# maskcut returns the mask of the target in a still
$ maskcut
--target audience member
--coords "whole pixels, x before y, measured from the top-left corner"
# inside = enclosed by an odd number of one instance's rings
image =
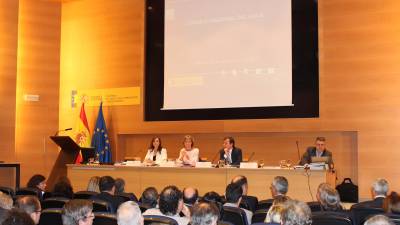
[[[39,174],[34,174],[29,180],[27,184],[28,189],[29,188],[36,189],[39,193],[39,198],[42,199],[43,195],[44,195],[47,184],[46,183],[46,179],[44,176]]]
[[[391,192],[384,201],[383,206],[385,212],[387,213],[400,214],[400,196],[395,192]]]
[[[132,201],[129,201],[122,203],[119,207],[117,211],[117,221],[118,225],[142,225],[144,224],[144,220],[139,207],[136,202]]]
[[[11,197],[7,194],[4,193],[0,191],[0,224],[2,223],[5,218],[7,213],[11,210],[13,205],[13,201]]]
[[[217,222],[219,218],[219,211],[215,204],[205,203],[198,203],[194,205],[190,222],[191,225],[217,225]]]
[[[200,201],[203,202],[209,203],[211,204],[215,204],[219,210],[220,213],[222,210],[222,200],[221,196],[217,193],[213,191],[205,193],[203,197],[202,197]]]
[[[38,224],[39,222],[40,217],[41,213],[41,205],[39,199],[35,196],[23,196],[17,199],[15,207],[25,212],[31,217],[35,224]]]
[[[185,187],[183,191],[183,198],[184,204],[190,208],[191,207],[196,203],[197,203],[198,199],[198,190],[195,188],[189,187]]]
[[[58,181],[54,186],[53,190],[51,194],[52,197],[63,197],[71,199],[73,198],[73,194],[74,194],[72,186],[70,180],[65,176],[61,176]]]
[[[64,205],[62,212],[62,217],[63,225],[92,225],[94,217],[95,217],[92,211],[93,210],[93,206],[91,201],[87,200],[78,199],[74,199],[69,201]]]
[[[126,193],[125,190],[125,181],[121,178],[116,178],[115,181],[115,195],[122,196],[126,196],[132,201],[133,201],[137,202],[138,200],[134,194],[132,193]]]
[[[271,193],[273,198],[277,197],[275,196],[284,195],[284,196],[287,194],[288,190],[288,185],[289,187],[288,181],[285,177],[281,176],[275,176],[273,180],[270,187]]]
[[[120,204],[124,202],[124,200],[123,199],[119,197],[114,195],[115,193],[115,181],[112,177],[108,176],[104,176],[100,178],[99,185],[100,193],[92,197],[93,199],[97,199],[105,201],[109,203],[110,203],[112,212],[116,212],[116,211]]]
[[[194,148],[194,139],[192,136],[188,135],[187,134],[184,138],[183,143],[183,147],[180,151],[179,156],[177,160],[177,162],[193,166],[197,165],[196,164],[199,160],[199,150],[198,148]]]
[[[395,225],[389,218],[383,215],[376,215],[370,218],[366,221],[365,221],[364,225]]]
[[[88,191],[100,193],[99,185],[100,179],[100,177],[98,176],[95,176],[91,177],[88,183],[87,190]]]
[[[285,204],[289,199],[287,196],[283,195],[277,195],[273,201],[272,205],[271,206],[268,210],[265,221],[267,223],[279,223],[280,225],[281,217],[281,213],[283,209]],[[277,222],[278,221],[280,222]]]
[[[241,186],[243,191],[243,194],[241,203],[241,207],[245,208],[253,212],[255,212],[257,208],[258,202],[258,201],[257,197],[248,195],[248,182],[246,177],[242,175],[237,175],[239,176],[235,176],[231,181],[231,183],[235,183]]]
[[[288,200],[285,204],[281,214],[281,224],[284,225],[311,225],[312,221],[312,216],[311,211],[309,207],[306,203],[295,200]]]
[[[358,206],[373,208],[383,208],[383,202],[386,197],[388,190],[388,183],[385,179],[379,178],[373,182],[373,183],[371,187],[371,191],[373,199],[373,200],[362,202],[359,203],[352,206],[352,208],[355,207],[360,207]]]
[[[225,196],[227,201],[224,205],[225,206],[239,208],[241,200],[242,200],[242,195],[243,191],[241,186],[235,183],[230,183],[226,188]],[[247,209],[241,208],[245,213],[247,218],[248,224],[251,224],[251,220],[253,213]]]
[[[18,209],[13,209],[9,211],[1,224],[4,225],[35,225],[35,224],[31,217],[25,212]]]
[[[153,187],[147,187],[143,192],[141,196],[141,201],[142,205],[143,205],[149,208],[157,208],[158,199],[159,197],[157,189]]]
[[[144,212],[143,215],[159,215],[168,217],[173,219],[177,221],[179,225],[186,225],[189,223],[190,213],[187,212],[183,213],[187,216],[183,217],[180,217],[179,214],[184,208],[183,205],[183,195],[181,191],[175,186],[166,186],[162,191],[159,198],[159,209],[155,208],[149,209]]]
[[[318,195],[317,199],[318,199],[321,206],[322,211],[334,211],[336,212],[343,211],[343,209],[340,202],[340,197],[338,192],[334,189],[328,185],[322,185],[321,190],[319,187]]]
[[[242,161],[242,150],[239,148],[235,147],[235,141],[233,137],[225,137],[223,140],[223,148],[219,151],[220,155],[220,160],[224,160],[226,163],[227,164],[232,165],[239,166]]]

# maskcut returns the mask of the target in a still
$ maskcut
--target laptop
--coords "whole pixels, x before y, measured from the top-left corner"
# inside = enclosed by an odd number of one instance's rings
[[[327,156],[324,156],[320,157],[311,157],[311,162],[314,163],[323,163],[328,164],[328,158]]]

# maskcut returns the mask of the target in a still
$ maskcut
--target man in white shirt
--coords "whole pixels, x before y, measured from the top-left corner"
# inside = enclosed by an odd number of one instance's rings
[[[190,214],[187,209],[184,205],[183,200],[183,195],[181,191],[175,186],[166,186],[162,191],[159,197],[159,208],[152,208],[145,211],[142,215],[152,215],[165,216],[173,219],[177,221],[179,225],[187,225],[190,220]],[[186,216],[180,217],[179,215],[181,211]]]
[[[230,183],[226,188],[225,196],[227,201],[228,202],[223,205],[226,206],[238,208],[242,199],[243,191],[241,186],[235,183]],[[253,213],[250,211],[246,209],[242,208],[239,209],[243,210],[245,212],[248,223],[249,224],[251,224],[251,221]]]

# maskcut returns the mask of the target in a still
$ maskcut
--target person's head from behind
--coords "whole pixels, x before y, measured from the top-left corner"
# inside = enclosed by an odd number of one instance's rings
[[[389,218],[383,215],[376,215],[372,217],[365,221],[364,225],[395,225]]]
[[[248,189],[248,182],[246,177],[242,175],[238,175],[234,177],[231,181],[231,183],[235,183],[241,186],[243,191],[243,195],[247,195]]]
[[[108,192],[110,194],[114,195],[115,191],[115,180],[110,176],[103,176],[100,178],[99,185],[100,192]]]
[[[288,200],[284,205],[284,207],[281,214],[281,224],[284,225],[310,225],[312,222],[311,211],[309,207],[306,203],[295,200]]]
[[[275,204],[277,205],[272,205],[270,209],[268,211],[265,221],[268,223],[274,223],[281,224],[281,215],[284,208],[284,204]]]
[[[159,207],[161,212],[165,215],[172,216],[176,215],[180,213],[183,207],[183,195],[181,191],[175,186],[166,186],[162,191],[159,197]]]
[[[4,193],[0,191],[0,208],[8,210],[12,209],[13,205],[13,199],[9,195]]]
[[[119,207],[117,211],[117,221],[118,225],[143,225],[144,221],[141,211],[137,203],[136,203],[132,201],[129,201],[122,203]]]
[[[197,202],[198,198],[198,190],[196,188],[188,187],[183,189],[183,199],[184,203],[189,205],[193,205]]]
[[[52,193],[52,195],[61,197],[72,198],[73,196],[73,189],[69,179],[67,177],[63,176],[64,177],[60,177],[56,184],[54,186]]]
[[[272,205],[283,205],[287,202],[286,201],[290,200],[290,198],[284,195],[279,195],[275,197],[273,201]]]
[[[196,203],[192,209],[192,212],[190,224],[193,225],[216,225],[219,217],[219,209],[213,204],[203,202],[203,203]]]
[[[385,197],[387,194],[389,187],[388,183],[385,179],[379,178],[375,180],[372,185],[371,190],[373,198],[380,196],[381,197]]]
[[[318,202],[321,202],[321,193],[325,191],[326,189],[331,188],[330,184],[326,183],[321,183],[318,187],[317,189],[316,198]]]
[[[21,210],[17,209],[11,209],[7,214],[5,219],[2,224],[3,225],[35,225],[35,224],[31,217],[25,212]]]
[[[211,203],[209,202],[218,203],[222,203],[222,199],[220,195],[216,192],[213,191],[209,192],[208,192],[204,194],[204,195],[201,199],[202,202],[206,202]]]
[[[286,194],[288,191],[288,181],[285,177],[281,176],[275,176],[273,180],[270,187],[271,193],[274,198],[279,195],[286,195]]]
[[[391,213],[400,214],[400,196],[395,192],[391,192],[384,201],[383,206],[385,212],[387,213]]]
[[[125,185],[125,181],[121,178],[116,178],[115,181],[115,193],[116,195],[124,193]]]
[[[42,175],[38,174],[34,174],[29,180],[27,184],[27,187],[30,188],[36,188],[42,190],[40,191],[45,191],[46,186],[47,186],[46,182],[46,178]]]
[[[39,199],[35,196],[23,196],[17,199],[15,207],[25,212],[31,217],[35,224],[38,224],[39,222],[40,217],[41,213],[41,205]]]
[[[88,183],[87,190],[88,191],[96,192],[99,193],[100,191],[99,187],[100,177],[98,176],[94,176],[92,177],[91,177]]]
[[[93,211],[92,213],[93,207],[92,202],[88,200],[78,199],[74,199],[69,201],[64,205],[64,206],[62,210],[62,217],[63,225],[92,225],[94,217]]]
[[[315,141],[316,148],[319,152],[323,152],[324,151],[326,147],[325,143],[326,141],[325,137],[317,137]]]
[[[337,191],[338,190],[336,190],[329,186],[325,186],[325,188],[322,188],[319,193],[319,201],[322,207],[325,211],[337,211],[341,209],[342,209],[340,202],[340,197]]]
[[[231,183],[226,187],[225,196],[228,203],[235,203],[238,207],[242,198],[243,192],[243,191],[241,186],[235,183]]]
[[[151,207],[152,208],[156,208],[159,196],[158,193],[157,189],[153,187],[147,187],[143,192],[141,196],[141,203]]]

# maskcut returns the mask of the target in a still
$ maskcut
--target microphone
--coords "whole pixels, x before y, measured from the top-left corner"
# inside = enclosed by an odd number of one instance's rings
[[[299,147],[299,141],[296,140],[296,144],[297,148],[298,157],[299,163],[301,161]]]
[[[248,159],[248,161],[249,163],[255,154],[255,151],[254,153],[253,151]]]
[[[220,151],[219,149],[214,156],[211,161],[211,163],[213,163],[217,157]]]
[[[71,128],[65,128],[67,129],[62,129],[57,131],[54,136],[58,136],[58,135],[60,132],[69,131],[73,129]]]

